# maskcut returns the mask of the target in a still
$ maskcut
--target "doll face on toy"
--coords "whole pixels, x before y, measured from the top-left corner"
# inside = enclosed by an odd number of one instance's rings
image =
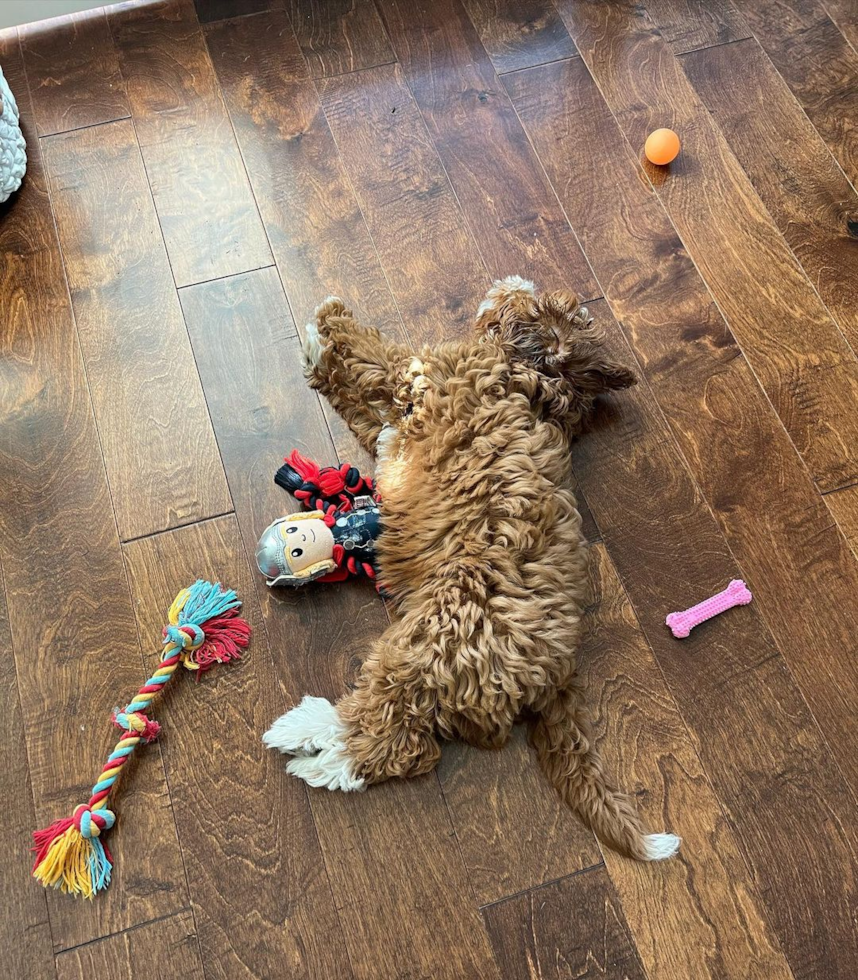
[[[279,585],[284,584],[298,586],[327,574],[337,568],[333,558],[334,538],[320,511],[289,515],[273,522],[263,533],[257,546],[255,555],[259,570],[268,578],[268,585]]]

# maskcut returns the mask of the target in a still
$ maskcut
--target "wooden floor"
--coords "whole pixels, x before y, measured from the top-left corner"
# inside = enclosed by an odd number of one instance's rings
[[[120,5],[0,34],[0,62],[20,105],[31,160],[24,189],[0,211],[0,719],[0,787],[5,803],[1,973],[13,979],[368,980],[853,980],[858,974],[858,28],[855,0],[195,0]],[[592,549],[593,604],[581,661],[607,760],[653,826],[683,835],[679,859],[641,867],[600,849],[539,775],[522,737],[498,754],[448,745],[437,774],[348,797],[304,788],[259,741],[268,723],[304,693],[337,697],[386,617],[374,590],[358,583],[271,595],[251,564],[257,534],[291,504],[271,477],[286,450],[367,464],[345,428],[302,382],[298,338],[316,302],[337,292],[389,334],[432,343],[465,332],[490,279],[514,273],[580,291],[622,358],[638,363],[643,383],[615,399],[573,453]],[[157,661],[160,627],[171,595],[200,575],[237,588],[256,633],[245,661],[169,698],[158,713],[165,732],[137,765],[118,806],[115,883],[92,904],[45,892],[29,879],[28,835],[83,801],[112,741],[107,719]],[[756,599],[677,643],[663,619],[737,578],[747,579]],[[665,124],[680,133],[684,151],[668,171],[640,162],[645,133]]]

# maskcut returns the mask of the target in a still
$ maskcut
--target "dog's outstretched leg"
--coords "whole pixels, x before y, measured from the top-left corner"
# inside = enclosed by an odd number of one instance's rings
[[[305,697],[300,704],[277,720],[263,737],[264,744],[295,757],[287,764],[287,771],[313,786],[350,791],[391,778],[412,776],[431,771],[440,759],[440,747],[434,733],[434,694],[424,683],[417,664],[419,658],[408,657],[410,632],[395,624],[381,637],[365,662],[355,690],[333,706],[324,698]]]
[[[315,310],[314,319],[305,327],[304,350],[305,373],[311,386],[326,396],[334,408],[345,420],[368,451],[374,453],[378,436],[385,422],[390,421],[397,390],[413,356],[405,347],[385,340],[376,329],[361,326],[339,297],[329,297]]]
[[[601,841],[629,856],[642,861],[659,860],[674,856],[680,844],[680,837],[667,833],[647,834],[631,800],[610,784],[603,770],[601,760],[591,741],[587,714],[580,691],[574,682],[558,691],[542,710],[531,728],[531,741],[535,747],[543,769],[569,805],[577,811]]]

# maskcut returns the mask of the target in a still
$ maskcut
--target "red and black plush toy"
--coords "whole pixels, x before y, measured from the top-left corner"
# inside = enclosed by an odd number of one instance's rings
[[[275,475],[275,482],[295,496],[309,510],[279,518],[266,528],[259,540],[255,553],[258,568],[266,577],[268,586],[283,585],[299,586],[311,581],[340,581],[352,576],[364,576],[376,580],[375,542],[381,531],[379,499],[372,480],[362,476],[356,468],[346,464],[321,468],[318,464],[293,450]]]

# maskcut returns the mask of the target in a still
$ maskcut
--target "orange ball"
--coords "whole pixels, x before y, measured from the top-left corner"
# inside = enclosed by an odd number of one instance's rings
[[[644,149],[645,155],[650,162],[657,165],[667,165],[675,159],[680,150],[680,141],[676,133],[665,127],[652,132],[647,138]]]

